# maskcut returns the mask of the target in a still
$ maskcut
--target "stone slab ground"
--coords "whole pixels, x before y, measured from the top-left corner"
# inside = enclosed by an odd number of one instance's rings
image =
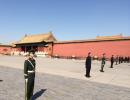
[[[104,73],[100,73],[99,71],[100,67],[100,62],[94,61],[93,61],[91,73],[92,78],[85,78],[84,75],[85,71],[84,64],[85,60],[74,60],[76,61],[70,60],[61,59],[41,58],[36,58],[37,64],[37,70],[35,83],[34,100],[130,100],[130,70],[130,64],[123,64],[115,66],[114,66],[113,70],[109,68],[110,63],[108,61],[105,67],[105,71]],[[0,56],[0,100],[24,100],[24,86],[23,67],[23,63],[25,58],[23,57]]]

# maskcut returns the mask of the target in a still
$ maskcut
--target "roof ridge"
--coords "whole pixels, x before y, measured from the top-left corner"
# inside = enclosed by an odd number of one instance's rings
[[[17,43],[15,44],[19,44],[20,42],[20,44],[25,43],[31,43],[38,42],[36,43],[40,42],[44,42],[43,41],[47,42],[54,41],[56,40],[52,33],[53,32],[47,32],[49,33],[36,34],[28,35],[24,37]]]
[[[107,36],[97,36],[96,39],[118,39],[123,38],[125,37],[121,34],[117,35]]]
[[[44,33],[36,34],[32,34],[28,35],[27,33],[27,37],[30,36],[34,36],[45,35],[51,35],[53,33],[47,32],[49,33]]]

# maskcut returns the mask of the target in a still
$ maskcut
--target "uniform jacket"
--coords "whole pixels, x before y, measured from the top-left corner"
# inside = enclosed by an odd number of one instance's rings
[[[106,62],[106,58],[104,56],[102,59],[102,63],[104,66]]]
[[[86,66],[87,67],[91,67],[91,56],[88,56],[86,59],[86,64],[85,62]]]
[[[25,62],[24,62],[24,75],[26,79],[28,77],[28,71],[34,71],[35,72],[35,66],[36,66],[35,60],[33,59],[33,60],[29,60],[29,61],[28,60],[25,60]],[[31,61],[29,62],[29,61]],[[32,62],[30,63],[30,62]],[[33,66],[32,65],[33,64]],[[32,64],[31,64],[32,63]]]
[[[113,64],[114,60],[114,57],[111,57],[111,61]]]

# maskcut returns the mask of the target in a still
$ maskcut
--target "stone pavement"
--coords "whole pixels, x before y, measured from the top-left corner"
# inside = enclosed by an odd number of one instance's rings
[[[112,85],[99,83],[95,82],[91,82],[86,80],[82,80],[66,77],[54,75],[39,73],[36,74],[35,88],[34,95],[34,99],[32,100],[130,100],[130,88],[128,88]],[[23,70],[0,66],[0,79],[4,81],[1,81],[0,83],[0,100],[24,100],[24,85]]]
[[[129,64],[127,63],[118,65],[114,65],[114,68],[109,68],[110,66],[110,62],[107,62],[104,69],[105,71],[106,72],[102,73],[98,70],[100,70],[101,62],[97,61],[93,61],[92,64],[91,75],[92,77],[88,79],[87,79],[84,77],[85,71],[85,61],[83,60],[72,60],[60,59],[42,58],[38,57],[37,59],[36,57],[37,65],[37,72],[45,73],[55,75],[61,76],[78,79],[86,80],[93,82],[97,82],[102,83],[115,85],[119,86],[128,87],[130,88],[130,62]],[[0,56],[0,65],[5,66],[9,66],[7,67],[22,69],[23,71],[23,64],[25,59],[26,59],[25,57],[5,56]]]
[[[130,64],[126,63],[127,64],[122,64],[115,66],[115,64],[113,69],[109,68],[110,64],[108,61],[106,65],[104,73],[99,72],[101,62],[93,61],[91,73],[92,78],[85,78],[84,75],[85,71],[84,64],[85,60],[69,60],[61,59],[41,58],[36,58],[37,64],[37,70],[35,88],[35,92],[34,98],[39,96],[40,97],[35,100],[88,100],[130,100],[130,95],[129,97],[130,91]],[[0,88],[0,100],[24,100],[24,87],[23,68],[23,63],[25,58],[23,57],[22,57],[1,56],[0,57]]]

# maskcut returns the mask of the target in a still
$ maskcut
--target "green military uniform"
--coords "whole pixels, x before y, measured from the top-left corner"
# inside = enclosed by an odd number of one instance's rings
[[[27,59],[29,60],[25,60],[24,65],[24,70],[25,84],[25,100],[31,100],[31,98],[33,95],[34,84],[35,76],[35,64],[36,66],[35,61],[34,59]]]
[[[101,63],[101,70],[99,71],[104,72],[104,70],[103,69],[106,62],[106,58],[104,57],[103,56]]]

